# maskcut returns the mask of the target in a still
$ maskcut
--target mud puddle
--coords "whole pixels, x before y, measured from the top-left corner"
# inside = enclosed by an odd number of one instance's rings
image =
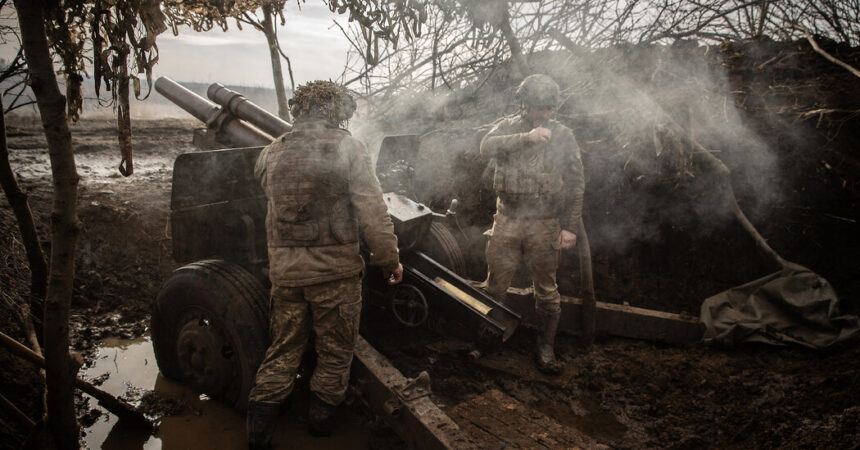
[[[118,395],[137,407],[141,407],[158,422],[157,430],[154,436],[117,422],[117,418],[100,407],[94,399],[90,399],[90,405],[101,413],[94,423],[85,429],[84,448],[93,449],[233,449],[246,447],[244,417],[223,404],[160,375],[149,338],[145,337],[132,340],[108,339],[101,344],[91,367],[83,371],[83,378],[100,384],[100,388],[114,395]],[[308,435],[306,415],[308,398],[307,385],[299,380],[292,407],[279,417],[279,427],[274,440],[275,447],[327,449],[365,449],[369,447],[370,431],[361,417],[342,408],[338,413],[339,426],[330,438],[314,438]]]

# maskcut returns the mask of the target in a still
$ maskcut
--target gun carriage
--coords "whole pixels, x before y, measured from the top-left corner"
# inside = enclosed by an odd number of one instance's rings
[[[157,91],[207,125],[194,131],[194,144],[203,151],[181,154],[174,163],[170,221],[173,257],[181,266],[165,283],[153,303],[152,340],[158,365],[163,375],[186,383],[241,410],[267,346],[268,312],[268,266],[265,229],[266,199],[252,172],[261,148],[291,129],[291,125],[216,82],[208,88],[209,101],[165,77],[155,83]],[[375,273],[365,277],[366,303],[385,306],[405,327],[428,325],[458,329],[475,342],[475,356],[508,339],[521,322],[530,320],[533,306],[529,289],[511,288],[504,304],[489,297],[469,279],[484,275],[482,225],[488,225],[492,218],[478,212],[492,198],[473,186],[487,164],[476,156],[476,145],[485,130],[442,130],[422,135],[389,136],[383,140],[376,164],[384,189],[397,190],[383,194],[398,237],[404,271],[404,283],[390,287]],[[421,392],[430,392],[426,375],[408,381],[363,338],[359,338],[352,371],[368,404],[411,445],[418,448],[451,448],[466,445],[456,425]],[[562,331],[577,334],[596,332],[668,341],[697,340],[701,332],[695,320],[627,306],[585,302],[572,296],[563,296]],[[455,155],[463,169],[442,183],[435,171],[440,157],[450,163]],[[465,200],[455,200],[456,184],[471,183],[472,192],[464,193]],[[436,179],[436,186],[426,184],[416,196],[415,181]],[[591,267],[586,250],[583,261],[585,269]]]

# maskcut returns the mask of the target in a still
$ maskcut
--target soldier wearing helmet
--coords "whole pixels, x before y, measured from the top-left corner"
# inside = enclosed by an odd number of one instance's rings
[[[299,87],[290,102],[295,122],[292,130],[262,150],[255,167],[255,175],[260,181],[267,198],[266,230],[271,284],[270,315],[271,344],[259,369],[249,397],[247,428],[249,448],[270,448],[280,406],[292,392],[297,370],[311,331],[315,333],[316,366],[310,380],[309,432],[315,435],[330,435],[335,408],[344,398],[358,330],[361,305],[361,277],[365,265],[359,251],[359,236],[363,237],[370,252],[369,263],[382,267],[384,276],[393,284],[401,282],[402,273],[393,226],[368,154],[363,144],[341,127],[352,115],[356,105],[343,87],[327,81],[314,81]]]
[[[560,315],[560,299],[556,279],[560,250],[574,248],[580,225],[584,191],[584,179],[580,151],[572,131],[551,118],[559,101],[559,87],[549,76],[537,74],[525,77],[516,92],[521,107],[519,115],[503,118],[483,139],[480,146],[481,154],[495,160],[493,187],[497,195],[497,208],[486,252],[488,275],[485,283],[488,294],[498,299],[503,298],[520,263],[526,264],[534,289],[537,340],[536,363],[539,370],[552,374],[559,374],[562,366],[556,361],[553,348]]]

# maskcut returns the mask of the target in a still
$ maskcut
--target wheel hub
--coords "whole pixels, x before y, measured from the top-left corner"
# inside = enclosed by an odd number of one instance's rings
[[[232,370],[230,359],[232,355],[231,348],[227,342],[210,322],[202,317],[196,320],[189,320],[180,330],[177,341],[177,351],[180,367],[185,379],[202,391],[208,393],[219,393],[230,380]]]
[[[392,286],[390,290],[390,302],[391,310],[399,322],[409,327],[415,327],[424,323],[428,315],[428,305],[425,297],[418,288],[410,284],[403,284]]]

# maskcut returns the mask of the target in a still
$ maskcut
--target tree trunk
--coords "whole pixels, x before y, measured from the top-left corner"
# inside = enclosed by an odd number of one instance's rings
[[[46,292],[48,268],[39,242],[38,235],[33,217],[28,202],[27,194],[21,190],[16,180],[10,164],[7,144],[4,106],[0,97],[0,183],[15,214],[26,252],[31,273],[30,298],[29,302],[31,310],[37,313],[42,310]]]
[[[76,208],[78,176],[76,170],[71,138],[66,112],[66,100],[59,90],[46,35],[44,3],[39,0],[14,0],[32,89],[35,95],[48,145],[54,190],[51,220],[52,230],[52,241],[50,261],[50,273],[44,315],[44,337],[48,398],[48,426],[60,449],[78,449],[79,431],[74,408],[74,379],[78,368],[69,355],[69,313],[74,277],[74,254],[79,228]]]
[[[269,48],[272,67],[273,77],[278,105],[278,116],[285,121],[291,121],[284,85],[283,72],[281,66],[276,32],[273,18],[272,5],[265,5],[263,8],[264,18],[262,22],[263,30],[267,40]]]
[[[765,26],[767,22],[768,10],[769,6],[769,2],[762,2],[759,6],[759,18],[756,31],[755,32],[755,37],[759,37],[763,36]]]
[[[512,79],[521,79],[529,74],[529,69],[522,52],[522,48],[520,43],[511,27],[509,14],[505,12],[498,25],[500,30],[508,45],[511,52],[511,58],[514,70],[512,74]]]

